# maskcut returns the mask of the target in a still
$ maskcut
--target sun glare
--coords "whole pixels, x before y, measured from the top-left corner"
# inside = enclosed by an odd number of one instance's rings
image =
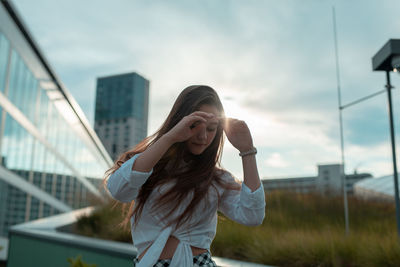
[[[224,98],[220,101],[222,101],[224,108],[225,112],[225,116],[229,118],[233,118],[245,121],[249,126],[250,127],[257,127],[257,116],[253,115],[251,111],[239,104],[236,100],[229,98]]]

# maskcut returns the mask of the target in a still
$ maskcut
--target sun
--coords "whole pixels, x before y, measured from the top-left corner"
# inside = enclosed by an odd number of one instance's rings
[[[221,101],[224,107],[225,112],[225,116],[229,118],[233,118],[245,121],[248,125],[253,127],[257,127],[257,116],[255,116],[255,114],[251,112],[251,110],[243,106],[236,100],[232,98],[228,97],[223,97]]]

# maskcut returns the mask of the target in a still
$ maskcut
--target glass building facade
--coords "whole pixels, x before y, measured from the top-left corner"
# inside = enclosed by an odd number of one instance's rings
[[[394,174],[388,175],[376,178],[372,178],[366,179],[356,183],[354,187],[355,187],[355,195],[366,199],[370,199],[387,200],[392,201],[395,199],[395,195]],[[400,185],[399,188],[400,190]]]
[[[105,147],[114,160],[123,152],[134,146],[147,136],[148,113],[149,91],[149,81],[137,73],[133,72],[129,73],[97,78],[95,121],[95,128],[96,132],[102,141]]]
[[[1,155],[0,168],[0,236],[6,236],[11,225],[68,211],[88,205],[91,198],[101,197],[99,186],[105,170],[111,166],[112,160],[74,99],[62,85],[41,52],[11,3],[7,1],[1,0],[0,9],[0,151]]]

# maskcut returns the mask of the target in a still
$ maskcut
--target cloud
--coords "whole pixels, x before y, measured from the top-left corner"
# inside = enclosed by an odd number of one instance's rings
[[[343,104],[382,89],[384,81],[383,74],[371,72],[371,58],[389,37],[400,35],[400,22],[393,20],[400,4],[396,1],[284,1],[201,1],[112,1],[72,1],[62,2],[17,0],[16,4],[52,65],[63,81],[78,101],[89,118],[93,122],[95,83],[96,77],[122,72],[137,71],[151,81],[149,133],[154,132],[166,117],[176,97],[182,89],[191,84],[208,84],[216,88],[221,96],[228,114],[246,120],[252,131],[255,143],[259,149],[260,176],[303,175],[315,174],[317,162],[338,162],[340,158],[340,147],[335,66],[331,12],[333,3],[336,8],[338,28],[341,82]],[[386,103],[383,97],[344,111],[346,153],[350,169],[369,157],[371,162],[363,168],[379,173],[384,173],[388,159],[383,149],[375,149],[388,145],[385,120]],[[235,150],[228,143],[224,155],[224,165],[238,176],[241,172],[241,164]]]
[[[286,167],[289,165],[282,157],[279,153],[272,153],[269,157],[264,160],[264,164],[268,167],[274,168],[276,167],[283,168],[281,167]]]

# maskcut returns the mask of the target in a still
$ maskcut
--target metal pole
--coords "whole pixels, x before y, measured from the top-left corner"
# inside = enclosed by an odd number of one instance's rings
[[[395,141],[394,126],[393,119],[392,106],[391,91],[392,87],[390,81],[390,72],[386,71],[387,84],[386,87],[388,94],[389,115],[390,129],[391,139],[392,153],[393,163],[394,177],[395,197],[396,217],[397,223],[397,227],[398,235],[400,238],[400,208],[399,197],[398,180],[398,176],[396,160]]]
[[[347,190],[345,172],[345,167],[344,148],[343,127],[342,114],[341,91],[340,84],[339,61],[338,52],[337,37],[336,24],[336,20],[335,9],[333,5],[332,10],[333,24],[335,52],[336,66],[337,90],[338,88],[338,103],[340,127],[341,147],[341,164],[342,162],[341,178],[343,193],[345,225],[345,232],[347,236],[349,233],[349,224],[348,207]]]

